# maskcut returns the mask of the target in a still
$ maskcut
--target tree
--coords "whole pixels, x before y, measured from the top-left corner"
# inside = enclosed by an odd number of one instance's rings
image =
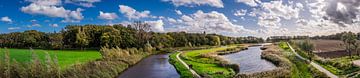
[[[135,21],[131,27],[135,29],[136,31],[137,29],[136,35],[138,42],[138,47],[145,46],[142,44],[145,44],[150,40],[152,36],[151,37],[151,33],[148,33],[152,30],[150,28],[151,26],[149,24],[141,22],[142,21]]]
[[[211,41],[212,39],[211,43],[213,43],[210,45],[217,46],[221,45],[221,41],[219,36],[211,36]]]
[[[352,55],[351,50],[353,50],[354,46],[353,48],[354,44],[356,44],[356,38],[357,38],[355,34],[351,32],[345,32],[344,34],[343,32],[341,39],[344,43],[344,46],[346,50],[349,54],[350,59],[352,59]]]
[[[80,47],[81,45],[81,50],[83,50],[83,48],[89,44],[88,38],[85,32],[84,32],[82,27],[81,26],[78,30],[78,33],[76,35],[76,42],[75,43],[79,45]]]

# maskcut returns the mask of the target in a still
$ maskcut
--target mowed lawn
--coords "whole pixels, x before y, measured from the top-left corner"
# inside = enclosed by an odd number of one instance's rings
[[[48,52],[53,59],[56,54],[58,61],[58,63],[62,69],[66,68],[76,63],[84,63],[101,58],[101,53],[100,55],[99,51],[93,50],[88,50],[84,51],[78,50],[48,50],[34,49],[33,51],[37,54],[38,58],[43,61],[45,60],[46,53],[44,52]],[[26,63],[31,61],[32,57],[32,55],[30,49],[6,49],[10,51],[10,56],[11,60],[15,60],[21,63]],[[4,55],[4,51],[6,51],[5,49],[1,49],[0,56],[1,57],[5,56]]]

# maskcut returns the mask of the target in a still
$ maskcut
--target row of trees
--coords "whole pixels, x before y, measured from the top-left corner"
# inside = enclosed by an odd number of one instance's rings
[[[233,44],[244,43],[254,43],[263,42],[262,38],[250,37],[230,37],[214,34],[187,33],[183,32],[175,32],[161,33],[151,32],[150,25],[145,23],[139,22],[135,22],[132,25],[124,26],[120,24],[111,26],[107,25],[70,25],[66,27],[62,31],[58,32],[48,33],[41,32],[34,30],[30,30],[22,32],[16,32],[4,34],[0,34],[0,47],[21,48],[26,48],[33,47],[31,48],[64,49],[76,49],[93,48],[98,49],[103,46],[113,47],[128,48],[142,48],[148,43],[158,49],[160,48],[175,47],[189,47],[205,45],[209,45],[213,46]]]

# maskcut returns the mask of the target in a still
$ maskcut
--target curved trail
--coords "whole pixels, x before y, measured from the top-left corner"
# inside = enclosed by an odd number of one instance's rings
[[[190,70],[193,75],[197,78],[201,78],[201,76],[192,69],[190,68],[188,64],[187,64],[182,60],[180,60],[182,59],[178,56],[183,52],[179,51],[180,53],[177,54],[176,57],[186,68]]]
[[[313,62],[311,62],[310,65],[311,65],[320,71],[326,74],[328,77],[333,78],[340,78],[329,71],[317,64]],[[295,51],[287,41],[287,44],[295,55],[301,59],[306,61],[310,61],[309,60],[301,56],[297,53]]]

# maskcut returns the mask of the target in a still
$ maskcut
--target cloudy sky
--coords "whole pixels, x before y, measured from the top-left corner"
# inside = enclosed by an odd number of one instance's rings
[[[173,32],[182,31],[196,33],[200,32],[215,33],[230,36],[251,36],[264,37],[282,35],[306,35],[310,36],[317,35],[325,35],[345,31],[360,32],[360,1],[356,0],[0,0],[0,33],[5,33],[28,30],[37,30],[47,32],[59,31],[67,25],[101,24],[106,24],[110,25],[117,24],[128,24],[134,21],[143,21],[152,25],[152,30],[156,32]]]

